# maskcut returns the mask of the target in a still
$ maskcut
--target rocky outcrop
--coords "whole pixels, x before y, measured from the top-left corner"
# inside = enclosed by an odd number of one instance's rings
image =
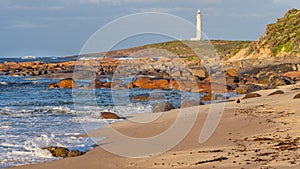
[[[167,79],[147,78],[140,78],[135,81],[130,83],[127,88],[131,88],[152,89],[156,89],[173,90],[177,90],[187,92],[192,92],[196,93],[205,92],[211,93],[212,87],[215,91],[213,92],[219,92],[219,93],[228,91],[228,87],[223,84],[210,83],[209,81],[199,81],[183,80]]]
[[[22,62],[18,63],[14,62],[6,62],[2,64],[0,64],[0,72],[5,75],[25,76],[37,76],[49,74],[57,72],[62,72],[66,73],[68,72],[72,72],[74,67],[75,62],[74,61],[59,63],[51,63],[47,64],[43,62],[37,61],[35,62]]]
[[[62,147],[58,147],[50,146],[51,147],[43,148],[51,152],[52,156],[55,157],[63,157],[61,158],[72,157],[80,156],[86,153],[84,152],[82,152],[78,150],[70,150],[66,148]]]
[[[67,79],[60,80],[59,82],[55,83],[49,84],[48,88],[52,89],[55,88],[65,88],[67,89],[78,88],[78,86],[75,81],[71,78],[67,78]]]
[[[155,106],[153,110],[154,113],[163,112],[169,111],[173,109],[175,109],[172,105],[172,104],[168,102],[165,102],[161,103]]]

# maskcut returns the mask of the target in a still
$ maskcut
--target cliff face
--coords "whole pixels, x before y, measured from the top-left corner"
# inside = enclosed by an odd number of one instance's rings
[[[267,25],[266,31],[264,35],[260,37],[258,41],[251,44],[246,54],[248,56],[258,57],[261,56],[300,56],[300,10],[296,9],[291,9],[285,14],[283,18],[279,18],[276,23],[271,24]]]

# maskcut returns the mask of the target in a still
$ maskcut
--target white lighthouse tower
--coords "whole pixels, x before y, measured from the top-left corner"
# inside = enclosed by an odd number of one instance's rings
[[[192,41],[200,41],[202,38],[202,20],[201,11],[199,10],[198,9],[196,18],[197,20],[197,24],[196,22],[197,26],[196,32],[196,36],[195,38],[191,38]]]

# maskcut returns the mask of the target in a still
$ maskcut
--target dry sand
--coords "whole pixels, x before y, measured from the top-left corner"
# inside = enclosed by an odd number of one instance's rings
[[[145,158],[130,158],[120,157],[104,150],[100,146],[94,149],[82,156],[33,165],[28,165],[17,167],[11,167],[17,169],[103,169],[115,169],[119,168],[123,169],[165,168],[248,168],[299,168],[300,162],[300,99],[292,99],[296,94],[300,92],[300,84],[296,85],[286,86],[280,88],[286,94],[270,96],[266,96],[276,90],[263,90],[258,92],[263,97],[243,100],[242,99],[240,104],[233,102],[227,102],[223,116],[217,129],[210,139],[202,145],[198,141],[199,135],[209,109],[210,105],[191,107],[185,109],[185,112],[194,112],[200,110],[195,124],[188,135],[176,146],[170,150],[162,154]],[[150,114],[136,115],[123,122],[111,124],[111,127],[128,136],[142,138],[156,135],[169,128],[177,117],[179,110],[175,110],[161,114],[158,119],[150,123],[140,124],[136,124],[131,120],[142,119],[148,119],[159,114]],[[106,139],[100,142],[100,145],[113,145],[119,142],[110,132],[109,127],[107,126],[98,130],[91,132],[89,136],[100,137],[106,136]],[[185,113],[186,119],[194,117]],[[124,149],[129,148],[124,145]]]

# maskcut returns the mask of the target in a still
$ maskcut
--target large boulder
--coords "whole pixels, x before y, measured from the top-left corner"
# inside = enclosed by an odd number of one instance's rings
[[[69,89],[74,88],[78,88],[78,86],[75,81],[71,78],[67,78],[67,79],[60,80],[59,82],[50,84],[48,87],[51,89],[56,88],[67,88]]]
[[[169,111],[173,109],[175,109],[172,105],[172,104],[168,102],[165,102],[161,103],[155,106],[153,110],[154,113],[163,112]]]
[[[128,88],[133,88],[150,89],[169,89],[170,87],[169,81],[166,79],[162,79],[146,78],[141,78],[137,79],[137,80],[133,82],[128,85]]]

